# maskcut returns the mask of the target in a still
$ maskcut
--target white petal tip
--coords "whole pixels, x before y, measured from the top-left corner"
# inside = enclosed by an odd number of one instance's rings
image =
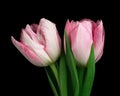
[[[14,43],[16,41],[12,35],[11,37],[11,41]]]

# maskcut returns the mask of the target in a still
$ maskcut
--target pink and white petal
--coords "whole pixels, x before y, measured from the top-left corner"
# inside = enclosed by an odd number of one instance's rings
[[[37,36],[37,37],[40,43],[45,45],[45,38],[41,31],[41,27],[39,26],[38,25]]]
[[[21,53],[28,61],[37,66],[44,66],[44,65],[41,61],[39,57],[30,49],[23,44],[15,40],[14,37],[11,37],[12,42],[14,45]]]
[[[32,38],[32,40],[40,44],[44,44],[44,38],[40,35],[42,34],[37,34],[38,26],[38,24],[32,24],[31,26],[29,25],[26,26],[26,30],[25,30],[28,35]]]
[[[53,62],[52,61],[48,55],[45,50],[45,46],[47,45],[44,45],[33,40],[31,40],[29,36],[27,36],[29,35],[25,33],[27,32],[23,32],[22,38],[24,38],[21,40],[24,40],[24,44],[27,46],[37,54],[38,57],[39,55],[39,59],[40,58],[42,63],[44,64],[49,63]]]
[[[78,21],[74,22],[76,21],[71,21],[70,25],[71,23],[71,31],[75,29],[73,28],[76,28],[79,24],[81,22]]]
[[[66,25],[65,29],[66,27],[65,31],[68,27],[69,29],[68,28],[69,34],[67,34],[69,39],[70,44],[71,43],[74,42],[76,36],[74,36],[77,32],[76,33],[79,23],[78,21],[76,22],[73,21],[69,22],[69,19],[66,24]],[[64,49],[66,52],[66,46],[65,37],[65,33],[64,35]],[[68,33],[67,30],[66,32]]]
[[[47,65],[53,62],[49,56],[45,49],[38,46],[34,46],[34,50],[33,50],[40,59],[42,63],[42,64]]]
[[[69,20],[70,19],[68,19],[65,25],[65,28],[64,30],[67,34],[69,38],[70,36],[70,34],[69,34],[71,31],[71,24]],[[64,35],[64,50],[66,53],[66,45],[65,34]],[[70,38],[69,39],[70,41]]]
[[[23,30],[21,34],[21,42],[28,47],[32,49],[35,49],[37,47],[38,48],[42,48],[43,50],[44,47],[45,46],[40,43],[36,41],[32,40],[26,32],[26,31]]]
[[[31,48],[31,47],[33,43],[32,44],[33,41],[24,29],[23,29],[21,33],[21,37],[20,38],[22,43],[30,48]]]
[[[27,24],[26,28],[25,29],[26,33],[30,36],[28,37],[31,37],[32,41],[33,39],[34,41],[39,43],[40,42],[38,38],[37,39],[37,34],[32,30],[31,26]],[[37,29],[36,28],[36,30],[37,30]]]
[[[71,34],[75,27],[76,28],[79,24],[78,20],[77,22],[71,21],[70,23],[68,19],[65,26],[66,33],[67,32],[69,38],[69,34]]]
[[[39,40],[39,42],[45,45],[45,39],[44,35],[41,30],[41,25],[40,22],[37,28],[37,32],[36,32],[38,40]],[[41,20],[40,21],[41,23]]]
[[[79,28],[78,30],[79,26],[79,25],[75,28],[74,28],[73,32],[70,33],[69,40],[71,44],[71,46],[75,46],[74,45],[76,41],[76,39],[78,32]]]
[[[71,28],[71,23],[68,19],[65,26],[65,30],[67,33],[69,38],[69,33],[70,33],[72,29]]]
[[[95,53],[95,56],[96,62],[100,59],[103,53],[104,43],[104,30],[102,21],[100,21],[97,23],[98,25],[94,31],[93,35],[94,33],[93,37],[94,36],[93,38],[94,42]]]
[[[45,49],[53,61],[55,61],[58,57],[61,51],[61,42],[60,38],[57,33],[56,30],[57,32],[56,28],[53,30],[48,29],[50,30],[43,29],[45,30],[43,30],[45,38],[46,44],[46,48]],[[47,33],[48,32],[50,33]],[[59,37],[59,38],[58,39],[58,37]]]
[[[45,45],[43,45],[30,39],[30,37],[25,33],[27,32],[23,32],[22,39],[23,41],[24,39],[23,44],[26,45],[28,47],[30,47],[28,48],[35,52],[38,57],[39,55],[39,59],[40,58],[42,63],[46,64],[46,62],[51,62],[51,59],[50,58],[44,49],[45,49]]]
[[[30,46],[28,47],[32,50],[33,50],[40,59],[42,64],[47,65],[45,64],[50,64],[52,61],[45,49],[45,45],[40,44],[34,41],[32,41]]]
[[[38,25],[39,24],[33,24],[30,26],[34,33],[37,33]]]
[[[60,37],[58,38],[59,35],[58,34],[55,24],[45,19],[41,19],[40,24],[41,33],[44,35],[46,45],[45,49],[46,51],[53,61],[55,61],[58,57],[60,53],[61,47],[61,42]]]
[[[80,61],[78,62],[84,66],[86,66],[90,53],[91,47],[93,40],[92,42],[92,38],[88,32],[87,33],[88,29],[87,31],[86,28],[80,23],[76,32],[78,32],[73,35],[75,36],[73,40],[75,41],[73,42],[72,43],[72,50],[74,55],[77,60],[78,61]]]
[[[92,22],[91,24],[92,21],[88,19],[85,19],[80,22],[81,23],[83,27],[86,27],[84,28],[88,31],[85,32],[88,32],[92,37]]]

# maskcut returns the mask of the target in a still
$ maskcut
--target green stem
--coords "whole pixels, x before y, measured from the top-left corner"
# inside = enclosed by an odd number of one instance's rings
[[[57,91],[55,87],[51,78],[49,75],[47,68],[45,68],[46,73],[51,87],[53,92],[55,96],[59,96]]]
[[[90,56],[88,61],[87,66],[85,70],[85,75],[82,89],[82,93],[81,96],[90,96],[91,93],[94,80],[95,72],[95,64],[94,51],[94,45],[92,45],[91,50]]]
[[[78,67],[77,71],[78,69],[78,73],[79,85],[79,94],[81,94],[83,83],[85,71],[85,68],[83,67]]]
[[[65,57],[64,52],[61,56],[59,66],[59,75],[60,89],[60,96],[68,96],[67,83],[67,66],[65,62]]]
[[[59,87],[59,77],[57,69],[55,65],[56,64],[51,64],[50,67],[54,74],[57,82],[58,84]]]

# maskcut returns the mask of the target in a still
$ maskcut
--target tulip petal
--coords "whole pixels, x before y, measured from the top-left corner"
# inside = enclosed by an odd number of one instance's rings
[[[41,38],[38,38],[38,36],[37,36],[37,32],[32,31],[35,30],[36,31],[37,29],[36,30],[34,29],[36,27],[38,28],[38,25],[37,24],[34,24],[30,26],[30,25],[27,24],[26,28],[25,28],[25,32],[29,35],[29,37],[31,37],[32,40],[40,44],[44,44],[44,41],[41,35]],[[32,26],[32,28],[31,27]],[[33,30],[32,30],[33,29]]]
[[[33,32],[37,33],[38,25],[39,24],[33,24],[30,26],[33,31]]]
[[[92,24],[93,26],[92,22],[94,22],[88,19],[85,19],[81,21],[82,26],[87,30],[86,32],[90,33],[88,34],[92,36],[92,26],[93,28]]]
[[[89,19],[83,19],[79,22],[82,22],[83,26],[89,29],[92,28],[93,31],[97,26],[95,22]]]
[[[69,38],[69,32],[71,32],[72,28],[71,27],[71,23],[68,19],[65,26],[65,29],[67,33],[67,34]]]
[[[100,59],[103,53],[104,41],[104,30],[102,21],[98,21],[97,24],[98,25],[94,31],[93,34],[94,38],[93,36],[94,43],[95,53],[95,58],[96,62]]]
[[[11,37],[12,42],[15,46],[23,55],[27,60],[28,58],[28,62],[29,61],[33,64],[37,66],[43,66],[42,62],[41,64],[40,62],[41,62],[37,55],[30,49],[21,43],[15,40],[14,37]]]
[[[75,57],[79,63],[84,65],[85,67],[86,65],[90,54],[91,46],[93,41],[92,40],[92,35],[90,35],[90,33],[92,34],[92,32],[87,32],[89,31],[83,26],[84,25],[80,23],[78,27],[75,27],[77,28],[73,31],[75,32],[72,32],[71,37],[72,43],[71,41],[72,46],[71,44],[72,48],[72,50]]]
[[[76,34],[75,36],[76,33],[75,30],[78,31],[76,30],[79,24],[78,20],[77,22],[71,21],[70,23],[68,19],[65,26],[65,31],[66,31],[69,38],[70,43],[75,40],[75,38]],[[64,37],[64,49],[66,53],[66,46],[65,35]],[[74,35],[75,35],[74,37],[73,35],[71,39],[71,34]],[[74,40],[73,41],[73,39],[74,39]],[[74,32],[75,32],[75,33],[74,33]]]
[[[78,26],[79,22],[77,21],[78,22],[71,21],[70,23],[68,19],[65,26],[66,33],[67,32],[69,38],[69,33],[70,35],[72,31]]]
[[[46,51],[53,61],[55,61],[58,57],[60,54],[61,46],[61,42],[60,38],[58,34],[58,32],[56,28],[55,24],[43,18],[43,19],[40,20],[40,23],[38,27],[37,33],[41,35],[38,36],[42,35],[42,36],[45,40],[45,45],[46,43],[45,48]]]
[[[27,24],[25,30],[25,31],[29,36],[30,38],[36,42],[41,43],[37,37],[37,34],[32,30],[31,26]],[[32,27],[33,27],[33,26],[32,25]],[[34,27],[35,27],[35,26],[34,25]],[[34,28],[34,30],[35,30],[35,29]],[[36,28],[36,30],[37,30],[37,29]]]
[[[44,66],[45,66],[50,63],[52,62],[52,61],[47,54],[44,49],[44,46],[41,45],[29,39],[25,39],[28,38],[27,33],[25,37],[25,35],[23,35],[23,38],[26,38],[22,40],[25,40],[23,44],[18,42],[14,39],[11,40],[15,42],[12,43],[17,47],[19,51],[21,51],[22,54],[26,54],[25,57],[27,57],[28,55],[28,59],[30,54],[31,57],[30,53],[33,54],[34,53],[35,54],[38,59],[39,57],[39,62],[40,60],[39,64],[40,63]],[[24,51],[28,52],[28,54],[23,52],[26,52]],[[30,52],[28,51],[31,50]]]
[[[30,39],[30,38],[26,32],[23,32],[23,35],[21,35],[23,39],[21,40],[24,40],[23,44],[25,44],[27,46],[37,54],[40,58],[40,59],[44,60],[43,63],[47,62],[51,62],[51,60],[46,51],[45,50],[45,45],[43,45],[35,41]]]
[[[21,42],[32,49],[32,47],[36,45],[37,44],[38,45],[35,41],[37,40],[33,40],[28,33],[29,32],[27,32],[23,29],[21,33]],[[41,47],[43,47],[42,45]],[[34,44],[34,42],[35,42],[35,43]]]

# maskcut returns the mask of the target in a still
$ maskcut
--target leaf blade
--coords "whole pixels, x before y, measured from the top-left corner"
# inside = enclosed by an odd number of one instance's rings
[[[55,96],[59,96],[57,90],[51,77],[49,74],[49,72],[47,68],[45,68],[45,71],[47,75],[49,83]]]
[[[68,86],[68,87],[72,87],[73,94],[71,95],[74,96],[78,96],[79,94],[79,83],[78,76],[77,72],[76,65],[73,54],[72,53],[70,46],[70,43],[68,38],[67,33],[68,32],[64,31],[65,35],[66,45],[66,53],[65,57],[66,55],[66,60],[69,72],[70,72],[71,80],[71,84],[68,85],[71,85],[72,83],[72,86]]]
[[[83,66],[77,68],[78,73],[79,85],[79,94],[81,94],[82,90],[83,83],[85,72],[85,67],[81,67]]]
[[[67,66],[66,66],[64,53],[63,53],[60,60],[59,70],[59,74],[60,88],[60,92],[61,96],[67,96],[68,95],[67,90]]]
[[[51,64],[50,67],[55,77],[58,84],[59,87],[59,78],[58,71],[55,65],[56,64]]]
[[[82,89],[82,93],[81,96],[90,96],[93,84],[94,80],[95,72],[95,64],[94,51],[94,45],[92,44],[90,55],[87,65],[87,68],[84,70],[86,71],[83,85]]]

